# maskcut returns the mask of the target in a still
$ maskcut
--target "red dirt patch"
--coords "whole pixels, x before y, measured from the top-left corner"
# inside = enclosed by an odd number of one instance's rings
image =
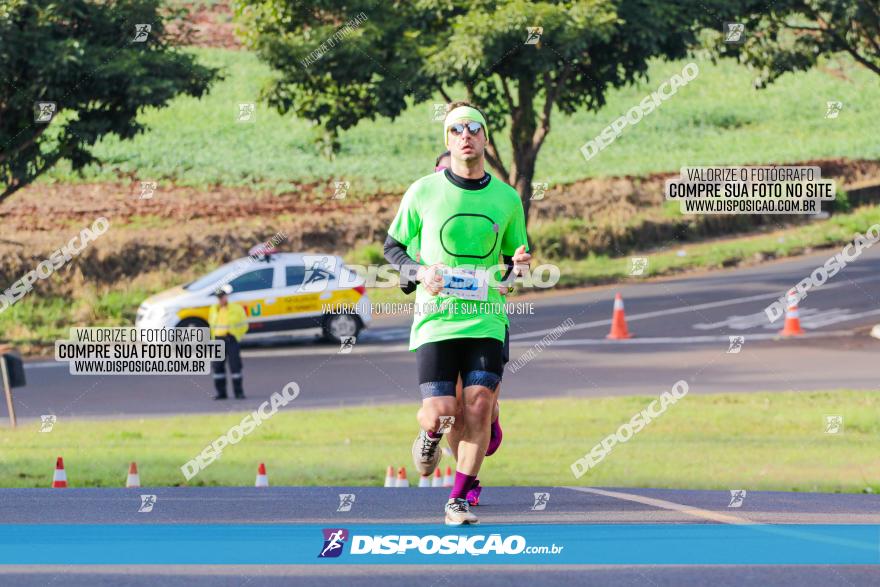
[[[363,199],[331,200],[332,187],[328,185],[303,185],[298,191],[280,194],[235,187],[217,186],[208,190],[159,184],[151,198],[142,200],[140,183],[37,184],[27,187],[0,206],[0,220],[7,226],[17,226],[28,231],[52,231],[67,225],[88,222],[101,215],[120,223],[168,220],[161,225],[181,225],[203,220],[212,224],[263,224],[282,221],[297,223],[333,220],[341,233],[353,225],[385,224],[399,204],[400,194],[379,194]],[[532,202],[532,221],[549,221],[562,218],[588,218],[593,221],[611,214],[623,221],[640,210],[655,208],[663,202],[662,188],[664,179],[675,174],[655,174],[647,177],[617,177],[585,180],[551,189],[545,199]],[[819,165],[824,177],[836,177],[844,186],[880,176],[880,161],[835,159],[801,162],[790,165]]]
[[[190,11],[185,24],[191,35],[188,44],[192,46],[231,49],[237,50],[245,47],[235,35],[235,24],[233,20],[233,12],[228,2],[219,2],[209,5],[198,3],[182,3]],[[176,27],[169,27],[173,30]]]
[[[333,200],[330,185],[308,185],[284,194],[221,186],[207,190],[159,184],[151,198],[141,198],[141,186],[137,182],[77,184],[38,184],[27,187],[0,206],[0,220],[5,229],[0,241],[0,277],[8,282],[17,278],[101,215],[108,219],[112,228],[76,262],[84,280],[105,284],[153,270],[185,271],[196,262],[219,262],[242,256],[253,246],[282,231],[289,236],[281,250],[345,253],[365,243],[381,243],[399,203],[400,194],[377,194],[369,198]],[[550,190],[545,199],[532,202],[530,233],[535,247],[562,258],[582,258],[590,252],[619,255],[668,242],[755,231],[783,223],[802,222],[802,218],[707,216],[691,219],[667,217],[663,208],[663,181],[667,174],[644,178],[606,178],[585,180]],[[833,160],[804,162],[821,166],[825,177],[836,177],[844,186],[880,176],[880,162]],[[568,219],[583,219],[589,228],[541,230],[545,223]],[[59,280],[58,287],[74,288],[76,283]]]

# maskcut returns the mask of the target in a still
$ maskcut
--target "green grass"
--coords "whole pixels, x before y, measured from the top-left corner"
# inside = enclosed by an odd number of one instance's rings
[[[35,352],[52,354],[55,340],[66,339],[70,328],[78,326],[126,326],[133,325],[137,309],[141,302],[155,291],[138,287],[128,288],[120,286],[119,290],[96,293],[93,288],[85,288],[77,292],[77,296],[73,299],[65,296],[40,295],[38,291],[32,292],[0,315],[0,330],[3,334],[3,339],[27,354]],[[167,287],[160,287],[155,290],[160,291]]]
[[[773,233],[719,240],[640,253],[632,256],[648,256],[648,267],[641,278],[666,275],[690,270],[705,269],[717,269],[735,265],[741,261],[749,261],[757,256],[779,258],[801,254],[807,249],[842,245],[852,240],[856,232],[863,234],[870,226],[880,223],[880,206],[862,207],[853,213],[836,215],[826,221],[778,231]],[[588,283],[601,283],[630,278],[630,257],[610,257],[602,255],[592,255],[580,260],[562,260],[558,262],[561,272],[560,286],[573,286]]]
[[[645,389],[646,396],[589,399],[503,400],[505,439],[500,451],[487,460],[481,476],[484,485],[571,485],[846,492],[880,491],[880,396],[871,391],[796,392],[699,395],[695,385],[689,394],[625,444],[617,446],[593,471],[575,481],[569,465],[647,405],[662,389]],[[224,452],[221,457],[188,484],[252,486],[258,463],[265,461],[272,485],[380,485],[387,465],[411,467],[410,444],[416,429],[414,399],[411,405],[331,410],[301,411],[293,404]],[[240,420],[243,413],[116,421],[75,421],[61,416],[51,433],[40,433],[38,422],[0,431],[0,487],[49,487],[56,456],[64,456],[71,487],[122,487],[130,460],[138,462],[144,486],[185,485],[179,467]],[[824,415],[843,415],[844,433],[824,434]],[[441,465],[453,464],[446,456]]]
[[[633,128],[629,126],[616,141],[588,163],[578,149],[681,68],[685,62],[655,62],[650,69],[650,81],[609,92],[607,105],[597,113],[581,111],[569,117],[554,113],[553,128],[539,156],[535,180],[561,185],[588,177],[672,171],[688,165],[788,162],[824,157],[880,158],[880,144],[869,131],[880,114],[880,87],[875,76],[845,58],[824,65],[824,69],[786,75],[768,89],[756,92],[751,85],[753,75],[747,68],[728,61],[715,65],[700,60],[700,75]],[[150,129],[131,142],[106,138],[94,151],[107,164],[87,170],[87,179],[114,180],[124,173],[140,178],[206,187],[216,184],[253,185],[295,192],[303,181],[327,184],[336,178],[350,181],[352,198],[380,190],[401,191],[415,179],[429,173],[437,153],[442,150],[440,122],[431,122],[432,103],[416,104],[395,120],[364,121],[341,136],[342,151],[333,162],[317,154],[312,144],[310,123],[290,116],[283,117],[259,103],[259,92],[273,73],[250,52],[191,48],[205,64],[223,68],[227,76],[205,99],[179,98],[164,110],[149,109],[139,117]],[[239,102],[258,102],[256,123],[235,123]],[[827,100],[840,100],[845,105],[838,119],[824,119]],[[67,165],[58,166],[47,176],[47,181],[74,181]],[[845,81],[827,72],[841,68]]]

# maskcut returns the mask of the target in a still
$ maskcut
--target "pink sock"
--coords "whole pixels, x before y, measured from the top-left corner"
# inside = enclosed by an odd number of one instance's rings
[[[476,478],[476,475],[469,475],[456,471],[454,484],[450,493],[449,498],[450,499],[458,498],[465,499],[468,491],[470,490],[473,483]]]

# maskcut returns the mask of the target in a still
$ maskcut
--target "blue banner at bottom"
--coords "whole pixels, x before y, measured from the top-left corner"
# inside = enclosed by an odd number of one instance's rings
[[[880,525],[719,525],[715,524],[547,525],[486,525],[463,527],[423,525],[296,525],[282,524],[224,525],[162,524],[140,525],[0,525],[0,564],[463,564],[724,565],[880,565]]]

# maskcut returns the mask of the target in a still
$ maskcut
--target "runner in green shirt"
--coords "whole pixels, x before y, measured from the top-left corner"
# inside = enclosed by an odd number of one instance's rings
[[[416,467],[423,476],[433,472],[440,458],[439,444],[444,432],[450,432],[450,445],[457,445],[458,456],[456,478],[446,506],[446,523],[453,525],[478,523],[465,497],[478,475],[489,441],[490,420],[503,370],[502,352],[507,322],[503,297],[496,287],[505,273],[504,257],[519,274],[530,260],[522,205],[516,190],[485,172],[484,152],[488,140],[485,116],[467,103],[454,103],[444,122],[445,141],[453,159],[449,169],[418,179],[407,191],[389,231],[390,248],[386,242],[386,259],[400,267],[403,280],[418,282],[409,350],[416,351],[422,404],[417,417],[422,429],[412,448]],[[406,255],[406,246],[419,239],[420,264]],[[459,375],[463,383],[461,406],[456,404],[455,387]],[[444,426],[451,417],[456,420],[450,430]]]
[[[500,407],[498,398],[501,392],[500,383],[495,392],[496,398],[493,408],[490,429],[490,438],[486,453],[487,457],[493,455],[501,445],[503,437],[503,432],[500,422]],[[477,477],[467,494],[466,498],[470,506],[479,505],[483,487]],[[434,173],[441,172],[450,167],[451,163],[450,152],[446,150],[438,156],[435,162]],[[417,236],[406,249],[406,254],[417,262],[420,261],[419,246],[419,239]],[[509,359],[509,324],[505,331],[505,337],[503,351],[503,363],[505,367]],[[416,282],[402,284],[401,289],[406,294],[412,294],[416,289]],[[462,387],[460,375],[456,384],[455,394],[460,408],[460,402]],[[390,249],[392,249],[399,243],[389,236],[385,245]],[[509,293],[510,287],[502,285],[498,288],[502,295]],[[451,443],[450,447],[453,453],[453,457],[457,459],[457,443]],[[504,259],[509,262],[509,257]]]

